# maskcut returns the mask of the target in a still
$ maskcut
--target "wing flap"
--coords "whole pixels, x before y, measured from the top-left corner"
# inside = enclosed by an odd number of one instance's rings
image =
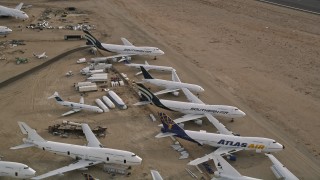
[[[101,163],[104,163],[101,161],[94,161],[80,160],[76,162],[64,167],[54,170],[39,176],[31,178],[32,179],[42,179],[56,175],[65,173],[66,172],[72,171],[74,170],[83,168],[94,165]]]

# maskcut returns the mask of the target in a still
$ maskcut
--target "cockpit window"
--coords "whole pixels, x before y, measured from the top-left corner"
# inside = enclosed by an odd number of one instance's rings
[[[278,143],[275,141],[273,141],[273,143]]]
[[[240,109],[235,109],[235,111],[239,110]]]
[[[135,157],[137,155],[133,154],[132,157]]]
[[[24,167],[24,169],[29,169],[28,165],[27,167]]]

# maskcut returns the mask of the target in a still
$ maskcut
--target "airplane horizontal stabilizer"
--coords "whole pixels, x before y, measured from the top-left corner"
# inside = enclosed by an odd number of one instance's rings
[[[23,144],[9,148],[13,150],[26,148],[35,146],[36,145],[29,143],[25,143],[27,144]]]
[[[157,138],[162,138],[171,136],[175,136],[176,134],[175,133],[171,133],[167,132],[168,133],[160,133],[155,136]]]

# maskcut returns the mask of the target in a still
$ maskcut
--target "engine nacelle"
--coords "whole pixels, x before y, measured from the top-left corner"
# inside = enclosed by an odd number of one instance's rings
[[[131,57],[130,56],[126,56],[125,60],[126,59],[128,61],[132,60],[131,59]]]
[[[202,125],[202,120],[194,120],[194,123],[200,126]]]
[[[179,94],[179,92],[177,91],[175,91],[171,93],[175,96],[178,96]]]
[[[115,58],[112,58],[113,63],[114,62],[117,62],[117,58],[113,57]]]
[[[229,154],[231,155],[227,155],[227,159],[231,160],[232,161],[236,161],[236,156]]]

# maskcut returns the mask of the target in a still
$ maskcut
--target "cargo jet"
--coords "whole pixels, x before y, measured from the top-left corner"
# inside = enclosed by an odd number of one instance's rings
[[[201,158],[196,159],[188,163],[188,165],[197,165],[204,162],[214,158],[214,155],[232,155],[230,154],[242,150],[252,150],[258,153],[265,152],[275,152],[283,150],[284,146],[272,139],[259,137],[246,137],[229,135],[212,133],[208,133],[204,131],[194,131],[184,130],[179,126],[168,116],[164,113],[159,113],[160,119],[163,125],[162,132],[157,135],[156,134],[156,138],[161,138],[170,136],[174,136],[199,144],[197,145],[202,145],[206,144],[215,147],[219,147],[215,151]]]
[[[36,171],[24,164],[15,162],[4,161],[0,161],[0,176],[4,176],[13,178],[26,179],[30,178],[35,176]]]
[[[42,138],[35,130],[30,128],[26,123],[22,122],[18,122],[20,128],[23,134],[27,135],[29,137],[23,139],[24,144],[10,148],[13,149],[18,149],[30,147],[34,146],[45,151],[52,152],[52,153],[70,157],[76,160],[76,161],[69,165],[52,171],[36,177],[31,179],[42,179],[56,175],[63,175],[63,173],[79,169],[85,169],[90,166],[105,163],[109,163],[125,165],[129,166],[132,165],[137,165],[141,164],[142,160],[141,158],[132,152],[108,148],[104,148],[97,138],[95,136],[87,124],[82,124],[82,129],[88,142],[87,146],[83,146],[56,142],[48,141]]]
[[[174,68],[166,66],[163,66],[151,65],[146,61],[145,60],[145,64],[140,64],[130,63],[127,61],[125,65],[129,67],[133,67],[140,70],[142,69],[139,67],[143,66],[144,67],[146,71],[152,70],[161,71],[166,71],[170,72],[175,69]],[[135,76],[142,74],[142,71],[140,71],[134,75],[137,75]]]
[[[92,45],[102,50],[110,52],[118,53],[118,55],[110,56],[106,58],[116,60],[117,58],[121,58],[118,62],[131,60],[131,56],[137,55],[141,55],[154,56],[156,60],[156,56],[163,55],[164,53],[163,51],[156,47],[139,46],[135,46],[126,39],[125,38],[121,38],[122,41],[124,45],[119,45],[102,43],[98,41],[95,37],[88,32],[89,31],[84,30],[85,36],[87,40],[87,45]]]
[[[151,103],[159,107],[167,110],[180,112],[186,114],[180,118],[176,119],[175,122],[178,123],[193,120],[204,117],[208,115],[220,116],[230,118],[236,118],[245,116],[245,113],[233,106],[221,105],[208,105],[203,103],[193,102],[185,102],[169,100],[159,99],[148,89],[142,84],[140,83],[136,83],[141,94],[143,101],[135,104],[133,105],[143,105]],[[183,88],[181,89],[185,89],[187,88]]]
[[[213,158],[217,171],[214,172],[214,174],[217,178],[214,179],[221,180],[262,180],[260,179],[254,178],[241,175],[238,171],[229,164],[224,158],[219,155],[213,155]]]
[[[80,103],[71,102],[67,101],[63,101],[61,97],[59,96],[58,92],[56,92],[51,96],[47,98],[50,99],[54,98],[58,104],[68,107],[71,107],[72,109],[72,110],[67,112],[63,114],[62,115],[62,116],[66,116],[80,111],[83,110],[91,111],[101,113],[103,112],[103,110],[96,106],[84,104],[84,100],[82,96],[80,99]]]
[[[168,93],[173,93],[183,88],[186,88],[192,91],[199,93],[199,92],[203,92],[204,90],[201,86],[194,84],[185,83],[179,82],[153,78],[150,73],[149,74],[143,66],[140,66],[141,70],[144,77],[145,78],[141,81],[144,83],[149,83],[158,86],[166,88],[167,89],[154,93],[154,95],[158,95]],[[173,70],[172,73],[173,77],[174,76],[175,70]],[[174,77],[172,78],[174,81]]]
[[[0,35],[2,35],[6,37],[6,36],[12,32],[13,31],[9,28],[5,26],[0,26]]]
[[[5,7],[0,5],[0,16],[8,16],[15,17],[17,19],[22,19],[24,20],[29,18],[27,14],[25,12],[21,11],[21,7],[23,6],[23,3],[18,4],[15,8],[11,8]]]
[[[300,180],[292,173],[278,160],[272,155],[270,154],[264,154],[272,161],[273,165],[270,167],[272,171],[273,172],[277,179],[290,180]]]

